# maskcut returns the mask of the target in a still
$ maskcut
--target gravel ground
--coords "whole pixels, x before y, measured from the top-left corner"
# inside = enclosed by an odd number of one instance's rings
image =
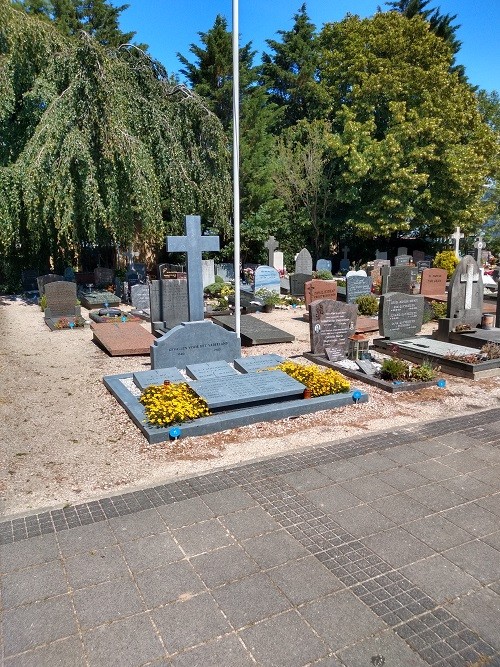
[[[336,441],[364,432],[403,428],[406,424],[443,418],[496,406],[500,398],[500,377],[474,381],[448,377],[446,390],[433,387],[416,392],[392,395],[365,385],[369,395],[369,403],[270,423],[262,423],[216,434],[150,446],[102,384],[103,375],[149,369],[149,356],[111,358],[93,343],[90,328],[51,332],[45,324],[39,307],[20,298],[0,297],[0,370],[0,437],[3,461],[0,474],[0,504],[4,516],[84,501],[121,492],[126,488],[153,485],[250,460],[322,443]],[[278,353],[288,357],[299,356],[309,349],[308,324],[302,320],[303,310],[290,309],[255,315],[295,335],[294,343],[244,348],[243,354]]]

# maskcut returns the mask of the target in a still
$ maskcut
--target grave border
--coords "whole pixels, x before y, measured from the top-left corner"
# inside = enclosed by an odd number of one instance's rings
[[[206,435],[222,431],[260,422],[271,421],[308,414],[322,410],[329,410],[354,404],[353,391],[308,399],[289,400],[285,402],[274,403],[223,412],[218,412],[211,416],[184,423],[179,425],[183,437]],[[146,438],[149,444],[158,444],[169,440],[169,431],[171,427],[159,427],[149,426],[146,421],[145,410],[138,398],[131,393],[120,380],[125,379],[132,379],[132,372],[103,377],[104,384],[121,406],[125,409],[132,421],[140,430]],[[356,402],[363,403],[368,402],[368,394],[361,392],[361,396]]]

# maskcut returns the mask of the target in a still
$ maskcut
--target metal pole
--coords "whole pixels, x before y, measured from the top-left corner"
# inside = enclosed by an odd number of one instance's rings
[[[241,321],[240,306],[240,199],[239,176],[239,15],[238,0],[232,0],[233,19],[232,24],[233,100],[233,213],[234,235],[234,258],[235,280],[235,327],[236,335],[240,338],[240,325]]]

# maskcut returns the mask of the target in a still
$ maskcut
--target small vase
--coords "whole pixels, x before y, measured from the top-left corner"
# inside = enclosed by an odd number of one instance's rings
[[[272,312],[274,310],[274,306],[271,304],[265,304],[263,307],[263,312],[268,313]]]

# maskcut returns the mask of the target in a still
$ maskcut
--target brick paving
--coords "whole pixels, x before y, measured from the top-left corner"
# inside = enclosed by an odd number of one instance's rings
[[[294,667],[383,667],[467,667],[500,666],[500,409],[345,440],[168,484],[0,523],[2,662],[5,667],[110,666],[234,667],[250,665]]]

